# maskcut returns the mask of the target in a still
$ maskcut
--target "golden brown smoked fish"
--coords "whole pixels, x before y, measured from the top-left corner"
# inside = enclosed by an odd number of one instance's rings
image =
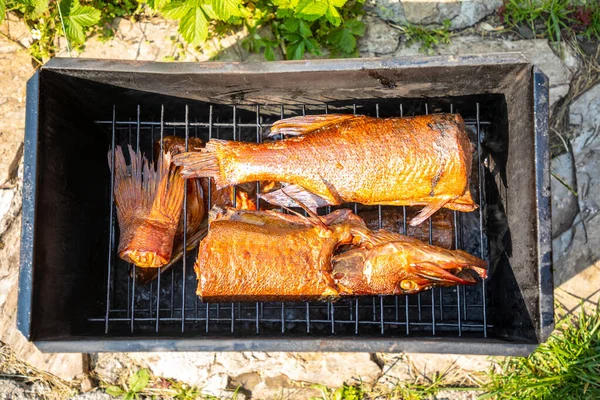
[[[213,177],[219,188],[247,182],[266,180],[289,183],[282,190],[263,195],[267,201],[286,206],[297,206],[295,199],[313,208],[324,205],[338,205],[344,202],[356,202],[368,205],[422,205],[426,207],[409,223],[417,226],[442,207],[462,211],[473,211],[476,207],[469,191],[472,151],[472,146],[465,132],[463,120],[458,114],[438,114],[413,117],[380,119],[363,116],[330,114],[288,118],[274,123],[270,135],[294,136],[279,141],[259,143],[211,140],[201,152],[187,152],[174,157],[174,164],[183,166],[183,174],[186,178],[201,177]]]
[[[120,258],[141,267],[159,267],[168,263],[171,258],[174,238],[179,224],[184,196],[184,181],[181,177],[179,167],[171,166],[171,154],[167,152],[159,155],[156,170],[153,162],[149,162],[139,151],[135,152],[128,145],[131,164],[131,174],[128,170],[122,148],[118,145],[114,151],[114,196],[120,232],[118,251]],[[112,153],[110,150],[108,154],[110,169],[113,167]]]
[[[187,185],[187,238],[186,236],[187,251],[193,250],[205,235],[207,230],[206,211],[207,209],[203,186],[200,179],[190,179]],[[160,158],[161,151],[170,153],[171,156],[184,152],[186,148],[185,138],[174,136],[168,136],[163,139],[162,147],[159,139],[154,144],[154,159]],[[174,239],[173,250],[169,262],[161,267],[161,272],[165,272],[183,257],[184,253],[184,248],[183,231],[184,227],[183,218],[183,207],[182,212]],[[136,283],[143,284],[150,282],[158,276],[158,269],[154,268],[136,268]],[[202,140],[191,136],[188,140],[188,149],[198,149],[204,146]]]
[[[364,227],[363,221],[348,210],[339,210],[321,218],[308,218],[271,211],[246,211],[216,207],[210,211],[210,227],[208,235],[201,241],[197,260],[194,267],[198,280],[197,294],[205,301],[239,301],[312,300],[338,297],[338,291],[331,275],[331,258],[338,245],[351,242],[350,229],[356,225]]]
[[[487,276],[487,266],[486,262],[461,250],[449,250],[424,243],[414,238],[382,230],[361,232],[353,230],[360,246],[337,255],[332,260],[333,276],[341,295],[391,295],[416,293],[437,286],[471,285],[478,281],[467,271],[472,270],[484,280]]]
[[[194,266],[198,281],[197,293],[205,302],[218,301],[328,300],[343,296],[412,293],[432,287],[476,283],[475,279],[463,270],[472,268],[484,279],[486,262],[461,251],[452,251],[428,245],[413,238],[384,231],[372,231],[366,228],[362,220],[349,210],[338,210],[324,217],[306,217],[284,214],[274,211],[246,211],[216,207],[210,212],[211,218],[209,234],[200,244],[198,258]],[[352,250],[335,255],[336,248],[352,243]]]

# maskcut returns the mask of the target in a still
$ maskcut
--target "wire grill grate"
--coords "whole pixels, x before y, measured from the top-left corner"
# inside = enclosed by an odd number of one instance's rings
[[[114,173],[111,177],[109,246],[106,274],[106,292],[103,316],[95,315],[87,319],[93,323],[103,323],[105,334],[128,329],[131,333],[182,333],[230,335],[308,335],[316,337],[335,335],[449,335],[462,336],[464,332],[485,337],[492,326],[487,323],[487,303],[485,283],[470,287],[439,288],[413,295],[365,297],[341,300],[337,302],[271,302],[202,304],[195,294],[195,275],[192,268],[196,256],[195,251],[187,252],[182,261],[166,272],[159,272],[157,279],[145,285],[135,284],[135,266],[118,259],[116,245],[118,234],[114,201]],[[190,117],[190,107],[186,104],[183,118],[167,120],[164,105],[160,107],[158,120],[142,118],[142,106],[137,106],[135,118],[123,119],[117,107],[113,106],[111,119],[95,122],[109,129],[113,153],[116,145],[130,144],[137,149],[148,150],[157,139],[161,144],[166,135],[185,136],[187,149],[189,137],[220,138],[261,142],[263,133],[277,119],[303,114],[328,113],[332,107],[326,105],[319,109],[302,105],[256,105],[252,106],[218,105],[206,105],[200,114],[208,117],[203,121]],[[455,247],[466,250],[489,261],[484,216],[481,207],[468,218],[458,211],[453,213]],[[481,148],[482,137],[491,125],[489,121],[480,120],[480,103],[476,103],[462,115],[472,138],[476,143],[478,168],[474,168],[472,182],[480,204],[485,205],[485,157]],[[451,103],[445,110],[427,103],[407,105],[399,102],[392,110],[387,101],[385,110],[377,103],[371,104],[349,103],[334,112],[355,113],[370,113],[376,116],[404,116],[406,110],[411,110],[410,115],[425,114],[432,112],[457,112]],[[407,234],[406,208],[402,207],[404,223],[399,233]],[[379,227],[382,227],[383,210],[378,206]],[[433,237],[433,226],[429,219],[429,242]],[[357,212],[356,204],[345,205]],[[210,203],[212,195],[210,188],[207,194]],[[187,248],[187,234],[184,238],[184,248]],[[322,212],[330,212],[332,208],[327,207]],[[468,241],[463,237],[468,230]],[[184,225],[188,222],[184,214]]]

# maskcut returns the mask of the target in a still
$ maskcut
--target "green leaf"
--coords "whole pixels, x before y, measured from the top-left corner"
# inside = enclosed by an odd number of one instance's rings
[[[312,32],[309,25],[305,21],[300,20],[298,21],[298,25],[299,33],[305,38],[312,37]]]
[[[65,20],[65,34],[67,38],[70,42],[80,44],[85,41],[85,34],[82,26],[70,23]]]
[[[136,393],[141,391],[146,388],[149,382],[150,376],[148,369],[141,369],[134,374],[129,377],[128,383],[130,391]]]
[[[366,27],[364,23],[356,19],[350,19],[352,20],[347,20],[344,24],[345,28],[347,29],[355,35],[360,36],[364,35]]]
[[[212,0],[212,5],[218,20],[227,21],[232,17],[240,17],[241,15],[239,7],[241,5],[239,0]]]
[[[208,32],[208,22],[204,13],[200,7],[196,7],[189,10],[187,14],[181,19],[180,24],[179,31],[187,42],[194,45],[198,45],[206,40]]]
[[[0,24],[4,20],[6,11],[5,12],[6,8],[5,0],[0,0]]]
[[[136,398],[135,392],[129,391],[131,392],[127,392],[123,398],[123,400],[132,400]]]
[[[290,43],[287,47],[287,53],[286,55],[288,60],[298,60],[303,58],[305,51],[305,42],[303,40],[292,43]]]
[[[273,5],[274,5],[280,8],[291,8],[293,9],[297,7],[299,0],[272,0]]]
[[[342,7],[346,4],[347,0],[329,0],[330,5],[332,5],[339,8],[340,7]]]
[[[147,3],[150,8],[156,11],[160,10],[161,9],[166,6],[166,4],[170,1],[168,0],[147,0]]]
[[[269,45],[268,44],[265,48],[264,56],[267,61],[274,61],[275,59],[274,49],[273,46]]]
[[[281,26],[283,29],[289,32],[294,32],[298,31],[299,27],[299,20],[297,19],[292,18],[285,21]]]
[[[345,53],[349,53],[353,52],[356,47],[356,38],[350,30],[345,27],[341,27],[333,30],[328,34],[327,40]]]
[[[202,4],[201,7],[207,17],[211,20],[215,20],[219,19],[212,4]]]
[[[327,9],[326,16],[326,17],[329,22],[335,26],[339,26],[342,20],[340,15],[337,9],[331,4],[330,3]]]
[[[96,24],[100,21],[101,17],[100,11],[91,6],[81,6],[78,1],[74,1],[69,13],[66,18],[70,23],[84,27],[92,26]]]
[[[296,9],[295,15],[298,17],[308,21],[314,21],[323,16],[327,12],[328,6],[327,0],[300,0]]]
[[[122,396],[125,392],[120,387],[116,386],[108,386],[105,390],[105,392],[109,395],[114,397],[118,397]]]
[[[316,55],[320,55],[321,53],[319,43],[313,38],[308,38],[310,39],[305,39],[305,46],[307,50],[311,53]]]
[[[181,0],[176,0],[166,4],[161,10],[161,12],[165,18],[180,20],[189,12],[190,8],[188,4]]]
[[[298,42],[303,40],[302,36],[300,34],[296,33],[284,33],[282,36],[289,42]]]
[[[30,7],[28,7],[28,13],[27,18],[33,20],[39,19],[48,9],[49,5],[47,0],[32,0],[30,3]]]

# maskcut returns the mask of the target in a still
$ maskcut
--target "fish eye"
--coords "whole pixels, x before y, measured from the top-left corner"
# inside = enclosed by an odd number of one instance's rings
[[[402,280],[400,283],[400,287],[403,291],[407,292],[411,292],[418,289],[418,285],[413,281],[409,280]]]

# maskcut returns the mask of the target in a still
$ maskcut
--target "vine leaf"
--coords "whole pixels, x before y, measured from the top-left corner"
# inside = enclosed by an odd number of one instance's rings
[[[208,22],[204,13],[201,7],[195,7],[188,9],[188,12],[183,17],[180,22],[179,32],[180,32],[186,41],[194,45],[198,45],[205,41],[208,33]]]
[[[62,0],[59,5],[64,22],[65,30],[65,34],[70,41],[77,44],[82,44],[85,40],[85,28],[95,25],[100,21],[101,17],[100,11],[91,6],[82,6],[78,0]]]

